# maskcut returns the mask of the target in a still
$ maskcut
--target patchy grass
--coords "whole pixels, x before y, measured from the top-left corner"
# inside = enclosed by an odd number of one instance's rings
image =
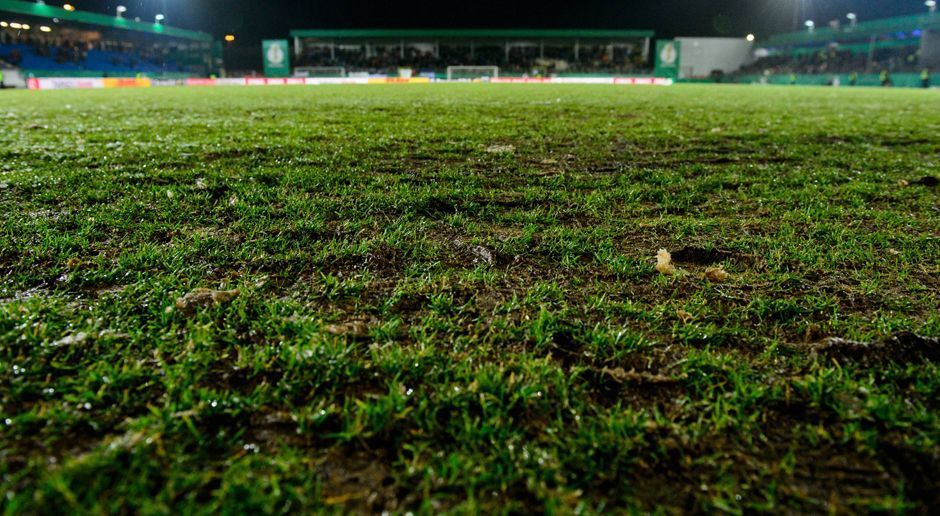
[[[292,512],[300,510],[561,512],[624,509],[821,512],[882,510],[923,512],[940,507],[940,238],[936,181],[940,159],[940,97],[933,91],[685,86],[670,88],[455,85],[0,93],[0,492],[6,512]],[[677,273],[666,277],[654,269],[658,249],[669,249]],[[712,282],[704,272],[719,266],[731,276]]]

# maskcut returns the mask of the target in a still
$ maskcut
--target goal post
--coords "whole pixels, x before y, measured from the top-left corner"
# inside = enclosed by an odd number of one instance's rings
[[[296,67],[294,70],[294,77],[315,78],[338,78],[346,77],[346,69],[342,67],[308,66],[306,67]]]
[[[458,80],[491,79],[499,77],[499,66],[447,66],[447,81]]]

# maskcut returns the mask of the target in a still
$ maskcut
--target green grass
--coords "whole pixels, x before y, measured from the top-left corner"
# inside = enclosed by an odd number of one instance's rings
[[[339,511],[441,512],[605,512],[623,509],[705,511],[928,511],[940,505],[940,348],[940,218],[936,188],[916,182],[940,167],[940,98],[935,91],[687,86],[667,88],[556,86],[437,85],[411,86],[158,89],[132,91],[2,92],[0,98],[0,494],[5,513],[117,512],[173,513]],[[186,310],[176,300],[197,288],[238,289],[235,300]],[[657,249],[671,250],[680,274],[667,278],[654,270]],[[720,264],[732,275],[720,284],[703,278],[704,269]],[[828,336],[875,342],[868,349],[835,340]]]

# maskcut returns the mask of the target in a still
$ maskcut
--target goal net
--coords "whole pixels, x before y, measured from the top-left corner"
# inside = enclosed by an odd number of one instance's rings
[[[499,77],[499,66],[447,66],[447,80],[458,80],[491,79]]]
[[[296,67],[294,73],[295,77],[315,78],[319,77],[324,78],[346,77],[346,69],[343,67],[323,67],[311,66],[309,67]]]

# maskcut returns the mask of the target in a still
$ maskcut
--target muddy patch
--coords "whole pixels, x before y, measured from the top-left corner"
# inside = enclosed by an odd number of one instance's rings
[[[323,501],[326,505],[340,507],[347,511],[361,514],[393,511],[398,508],[398,499],[396,491],[396,481],[384,457],[363,451],[334,450],[316,464],[316,471],[323,484]]]
[[[757,261],[754,256],[735,251],[713,248],[691,247],[681,248],[670,252],[672,260],[681,265],[709,266],[721,263],[729,263],[745,267],[752,266]]]
[[[834,337],[827,338],[817,342],[805,344],[796,344],[789,346],[792,350],[803,353],[809,353],[811,357],[819,357],[844,363],[852,362],[867,365],[875,365],[888,362],[905,363],[928,361],[940,361],[940,339],[927,337],[909,332],[901,332],[886,338],[866,342]]]

